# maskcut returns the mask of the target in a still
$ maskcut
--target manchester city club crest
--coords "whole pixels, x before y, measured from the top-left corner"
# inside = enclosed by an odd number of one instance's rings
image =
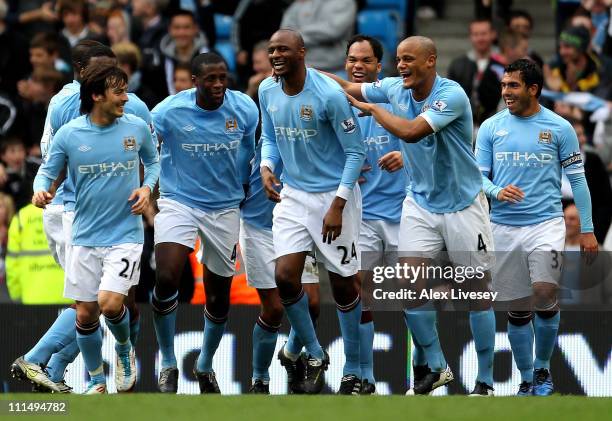
[[[301,105],[300,110],[300,118],[304,121],[311,121],[313,118],[313,109],[311,105]]]
[[[228,133],[232,133],[237,131],[238,130],[238,126],[237,119],[234,117],[228,117],[230,118],[226,118],[225,127],[225,132]]]
[[[544,130],[539,133],[538,139],[538,143],[549,144],[553,143],[552,142],[552,132],[549,130]]]
[[[129,137],[124,137],[123,142],[125,152],[126,151],[134,151],[136,148],[136,141],[135,137],[131,136],[127,136]]]

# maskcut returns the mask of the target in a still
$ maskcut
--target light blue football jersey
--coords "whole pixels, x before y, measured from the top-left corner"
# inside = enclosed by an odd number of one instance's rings
[[[268,199],[263,187],[260,170],[261,156],[261,142],[259,142],[256,149],[255,156],[251,164],[251,173],[249,179],[249,189],[241,208],[241,218],[251,225],[261,229],[272,230],[273,209],[276,203]],[[280,179],[283,167],[282,163],[278,163],[275,167],[274,172],[277,178]]]
[[[223,103],[218,109],[210,111],[203,109],[196,104],[196,87],[168,97],[154,108],[152,112],[154,128],[161,141],[161,162],[160,191],[161,197],[172,199],[193,208],[209,211],[237,208],[244,197],[243,184],[248,184],[250,161],[254,155],[255,141],[255,131],[258,123],[259,113],[254,101],[248,96],[238,91],[226,90]]]
[[[539,112],[529,117],[520,117],[512,115],[507,109],[499,112],[484,122],[478,131],[476,155],[480,169],[484,175],[490,178],[495,185],[502,188],[512,184],[520,188],[526,195],[520,203],[513,203],[492,199],[491,221],[499,224],[522,226],[536,224],[563,215],[561,200],[561,186],[562,168],[569,174],[584,173],[584,168],[576,134],[570,123],[545,107],[541,107]]]
[[[447,213],[459,211],[471,205],[482,188],[482,181],[472,148],[473,124],[469,99],[459,84],[451,80],[436,76],[430,95],[422,101],[415,101],[412,95],[412,90],[403,88],[401,77],[385,78],[377,82],[362,84],[362,94],[367,101],[372,103],[387,102],[391,104],[395,115],[412,120],[419,116],[423,117],[430,125],[435,132],[415,143],[402,142],[401,146],[411,185],[408,193],[412,195],[419,206],[433,213]]]
[[[51,138],[64,125],[81,115],[80,110],[80,84],[79,89],[71,94],[63,97],[58,100],[56,105],[50,112]],[[128,101],[125,105],[124,109],[124,113],[134,115],[142,119],[150,126],[152,121],[148,108],[144,102],[133,93],[128,93]],[[54,203],[63,203],[65,207],[65,211],[74,211],[74,189],[68,173],[66,178],[60,187],[62,190],[58,190],[54,199]],[[156,144],[155,136],[151,139]]]
[[[292,96],[285,94],[282,88],[282,82],[277,82],[271,77],[264,80],[259,87],[259,98],[262,115],[262,163],[271,165],[281,159],[284,167],[281,180],[289,186],[307,192],[324,192],[336,190],[340,186],[351,191],[359,176],[365,157],[365,151],[360,130],[344,93],[336,82],[313,69],[308,69],[303,89],[299,94]]]
[[[401,150],[400,140],[388,132],[371,116],[358,117],[359,110],[354,108],[354,112],[362,132],[364,145],[366,150],[366,163],[372,169],[362,174],[366,181],[360,185],[362,196],[362,216],[364,220],[382,220],[394,223],[399,223],[401,218],[402,204],[406,194],[407,175],[405,167],[393,173],[381,169],[378,165],[378,160],[387,153]],[[377,104],[392,113],[391,104]]]
[[[62,88],[58,93],[51,98],[47,109],[47,113],[44,124],[43,133],[40,143],[41,154],[43,158],[47,155],[50,144],[52,141],[51,116],[53,110],[61,99],[65,97],[70,96],[74,93],[80,91],[80,83],[74,79],[72,82],[65,85]],[[57,205],[63,205],[63,183],[56,189],[56,195],[53,200],[52,204]]]
[[[141,119],[132,115],[126,114],[108,126],[101,127],[92,123],[88,116],[78,117],[62,127],[56,134],[46,159],[34,181],[34,191],[48,190],[51,184],[65,167],[74,184],[75,208],[72,244],[91,247],[116,245],[126,243],[142,243],[144,239],[142,216],[130,214],[133,201],[127,201],[132,191],[140,187],[139,165],[141,160],[145,167],[145,179],[143,184],[153,188],[159,175],[159,160],[156,147],[152,140],[149,126]]]

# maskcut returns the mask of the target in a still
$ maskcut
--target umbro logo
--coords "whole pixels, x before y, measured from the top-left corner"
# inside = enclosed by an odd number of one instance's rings
[[[398,104],[398,107],[403,111],[408,111],[409,108],[408,105],[404,104],[400,104],[402,103]]]
[[[93,149],[89,146],[85,145],[82,145],[77,149],[82,152],[87,152]]]
[[[279,110],[278,109],[275,105],[274,105],[272,105],[268,107],[268,112],[273,113]]]
[[[496,132],[495,133],[496,136],[505,136],[509,133],[508,131],[504,129],[501,129]]]
[[[184,130],[188,132],[190,132],[196,129],[195,128],[193,125],[186,125],[188,126],[184,126],[183,129]]]

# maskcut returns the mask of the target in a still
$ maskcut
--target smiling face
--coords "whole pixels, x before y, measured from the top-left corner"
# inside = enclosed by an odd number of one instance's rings
[[[504,73],[501,83],[502,93],[502,97],[511,114],[519,116],[525,116],[529,115],[530,109],[537,101],[536,95],[539,87],[536,85],[527,86],[523,80],[519,71],[515,71],[508,73]]]
[[[217,109],[223,102],[224,96],[228,83],[228,71],[225,63],[217,63],[215,64],[206,64],[202,65],[202,70],[199,76],[192,76],[194,84],[197,89],[197,96],[202,99],[203,104],[206,109]]]
[[[398,72],[403,80],[403,87],[407,89],[414,89],[420,85],[433,73],[435,73],[436,56],[429,51],[419,41],[409,38],[400,43],[397,48],[397,55],[396,59]]]
[[[345,63],[345,69],[350,82],[359,83],[373,82],[377,80],[378,74],[381,70],[382,66],[374,54],[373,49],[369,42],[364,40],[362,41],[355,42],[350,46]]]
[[[281,77],[291,75],[304,66],[305,48],[299,44],[299,40],[295,35],[288,31],[278,31],[272,36],[268,45],[268,57],[272,66],[275,75]]]
[[[127,83],[111,83],[109,87],[106,89],[104,94],[100,96],[95,96],[94,99],[100,110],[103,114],[114,119],[122,117],[124,113],[124,107],[128,100],[127,91],[128,87]]]

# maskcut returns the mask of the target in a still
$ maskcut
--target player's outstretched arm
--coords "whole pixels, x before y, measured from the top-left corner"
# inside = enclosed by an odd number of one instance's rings
[[[359,100],[364,101],[365,99],[362,94],[362,83],[358,83],[350,82],[332,73],[316,69],[321,73],[331,78],[339,84],[346,93]]]
[[[408,143],[415,143],[434,132],[433,128],[423,117],[419,116],[413,120],[409,120],[395,115],[380,107],[375,104],[364,102],[359,100],[355,97],[347,93],[347,97],[350,103],[361,111],[363,115],[372,115],[383,128],[395,136]]]

